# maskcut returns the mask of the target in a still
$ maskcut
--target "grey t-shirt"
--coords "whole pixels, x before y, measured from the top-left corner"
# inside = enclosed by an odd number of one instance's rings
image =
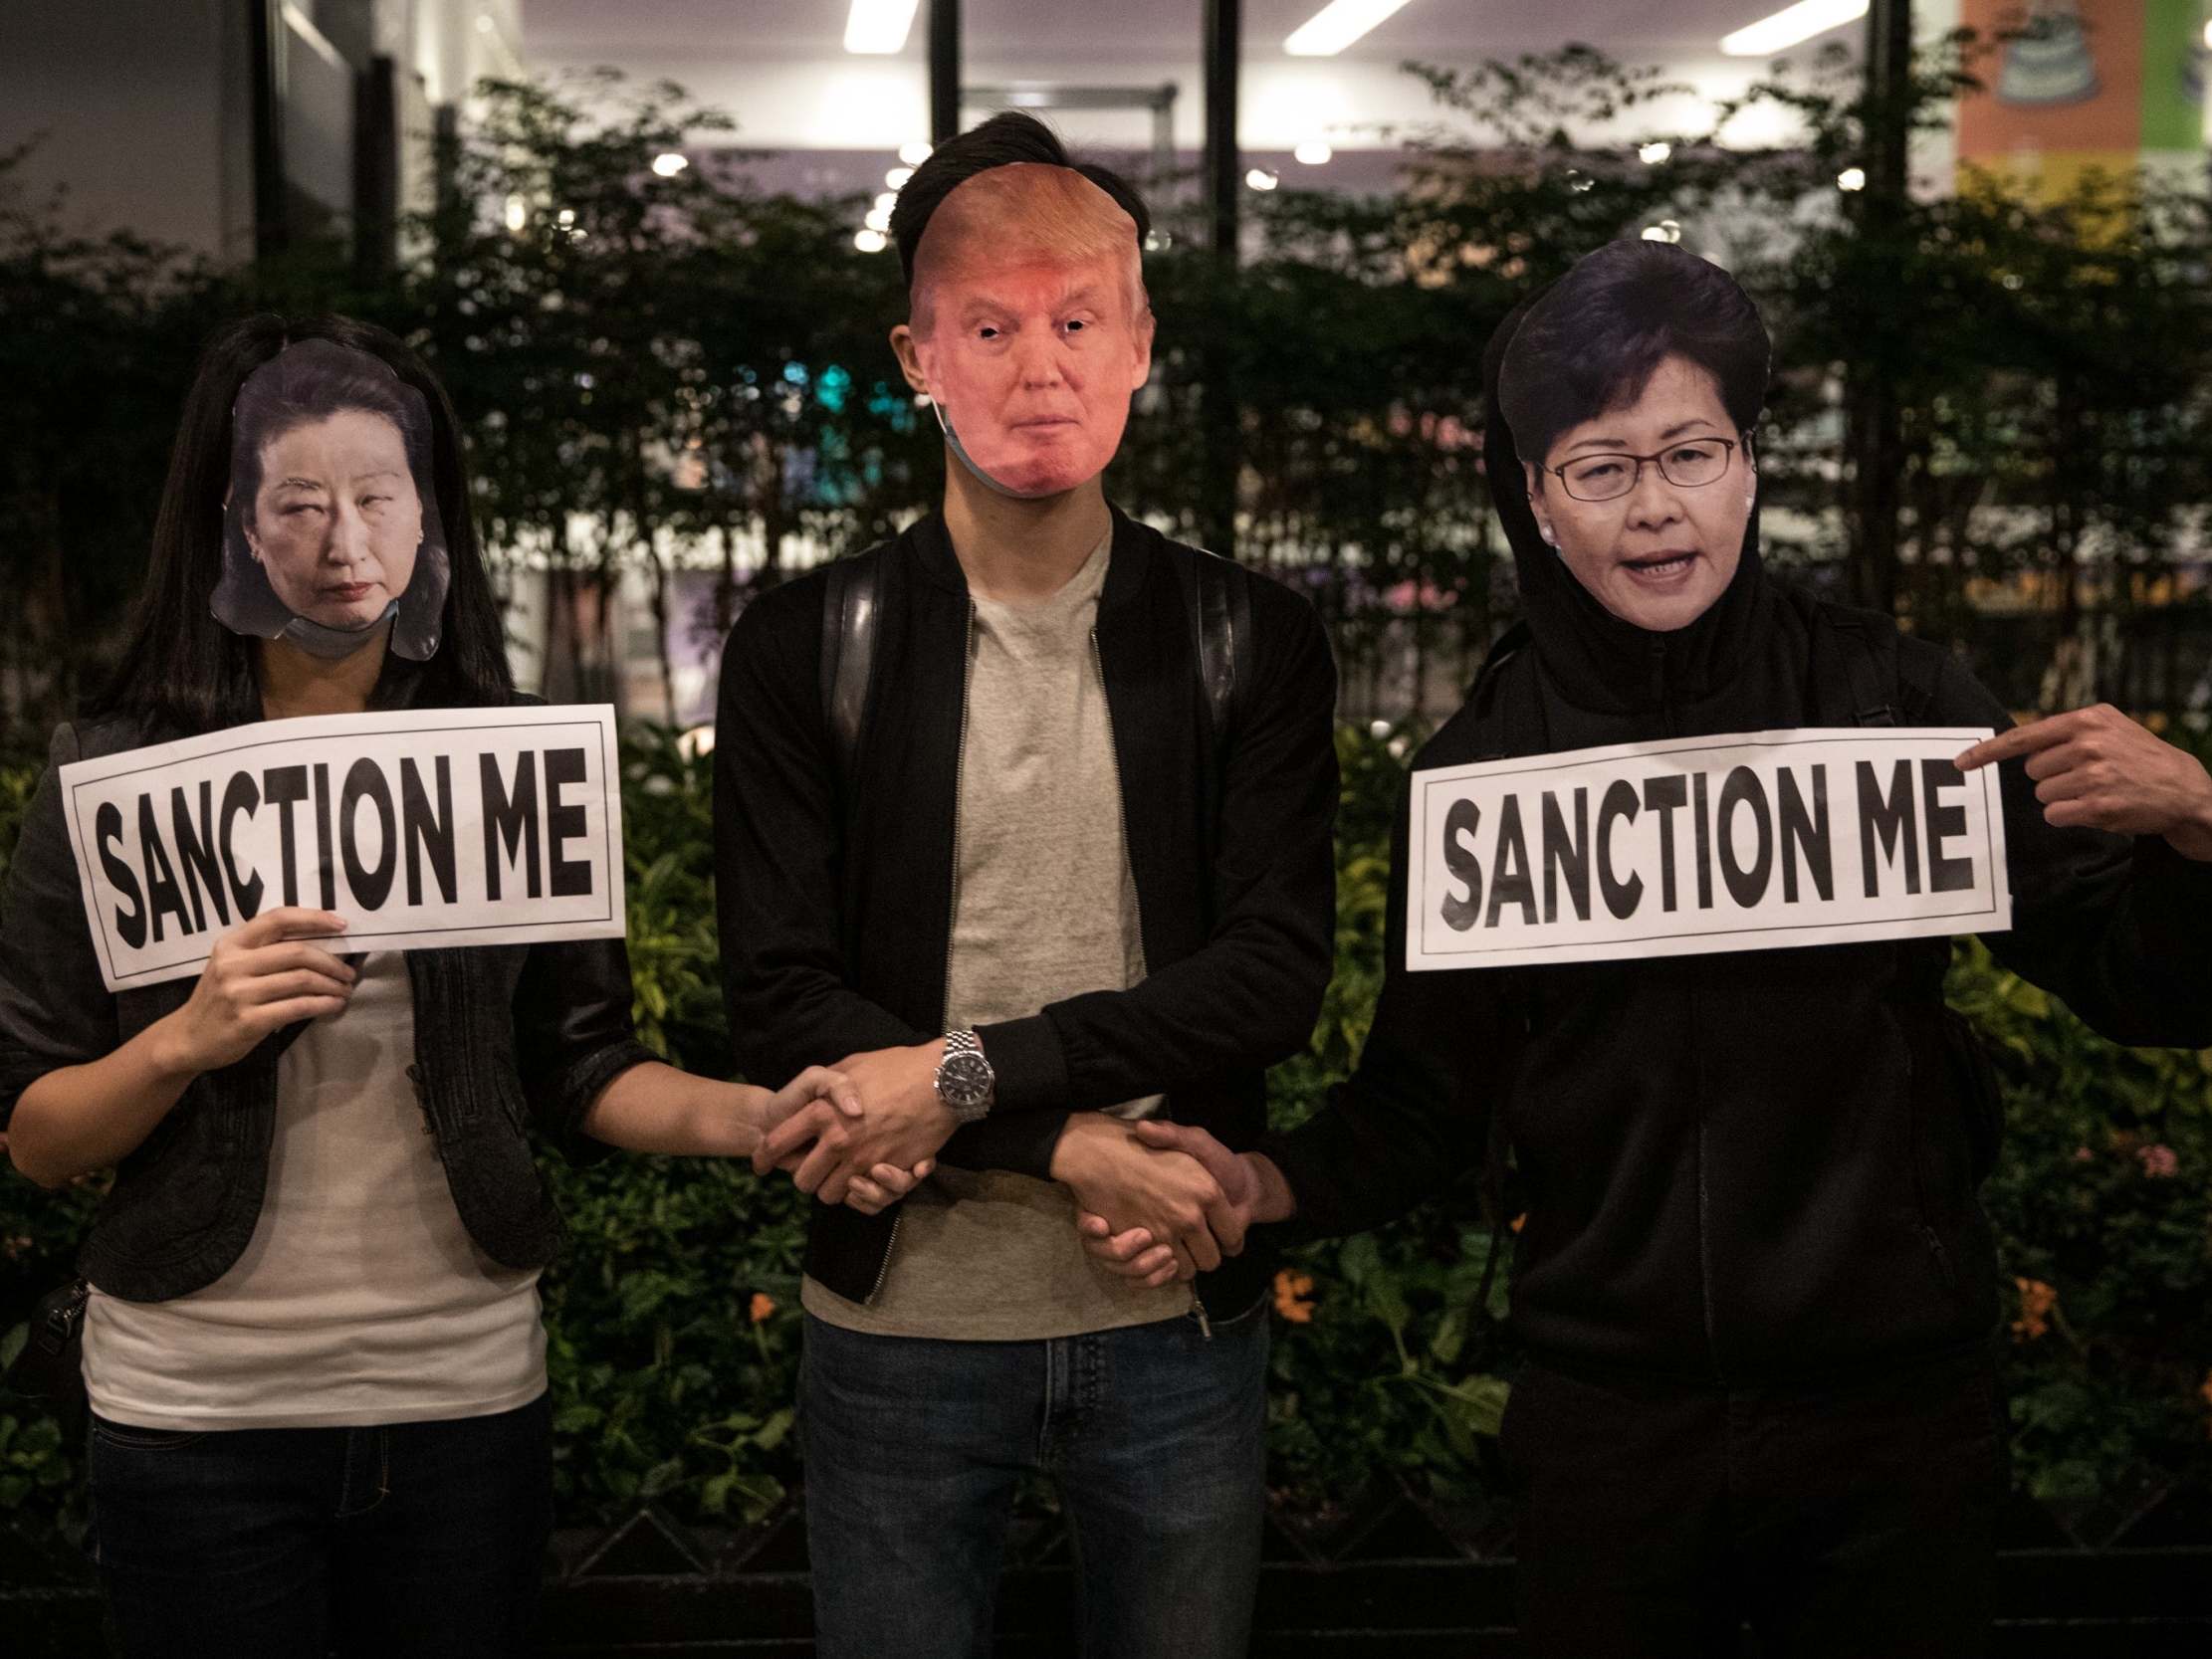
[[[1048,1003],[1088,991],[1129,988],[1145,976],[1135,889],[1126,854],[1118,770],[1092,636],[1111,542],[1102,542],[1064,588],[1041,604],[1019,607],[977,597],[959,791],[955,913],[948,991],[950,1025],[972,1026],[1029,1016]],[[1187,1313],[1194,1303],[1189,1285],[1138,1287],[1098,1267],[1081,1246],[1071,1194],[1057,1183],[1007,1171],[973,1171],[943,1165],[906,1200],[883,1282],[868,1304],[853,1302],[808,1279],[801,1294],[805,1309],[831,1324],[868,1333],[964,1340],[1043,1340],[1146,1323]],[[1150,1115],[1162,1104],[1157,1095],[1112,1109],[1130,1119]]]

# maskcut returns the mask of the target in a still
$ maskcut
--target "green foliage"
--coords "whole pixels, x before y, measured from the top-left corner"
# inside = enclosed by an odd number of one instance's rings
[[[2010,1370],[2019,1476],[2027,1489],[2052,1500],[2084,1501],[2118,1489],[2120,1476],[2143,1463],[2171,1478],[2212,1479],[2212,1054],[2106,1044],[2046,994],[1998,968],[1977,944],[1958,956],[1951,996],[1988,1038],[2006,1095],[2008,1145],[1983,1197],[2003,1243],[2008,1307],[2016,1309]],[[2055,1293],[2046,1313],[2041,1286]]]
[[[1506,1309],[1502,1263],[1484,1320],[1474,1307],[1492,1238],[1471,1178],[1383,1232],[1305,1247],[1291,1255],[1277,1281],[1278,1322],[1270,1405],[1270,1440],[1275,1480],[1308,1496],[1348,1494],[1376,1470],[1392,1469],[1447,1487],[1476,1480],[1479,1437],[1494,1434],[1507,1389],[1497,1373],[1515,1357],[1501,1325]],[[1337,744],[1344,780],[1339,822],[1337,966],[1309,1051],[1275,1068],[1270,1078],[1271,1116],[1286,1128],[1320,1108],[1329,1086],[1347,1075],[1362,1048],[1381,983],[1392,822],[1404,802],[1404,760],[1415,738],[1409,730],[1378,735],[1340,726]]]
[[[624,766],[624,815],[629,947],[639,1038],[697,1072],[727,1077],[732,1065],[718,974],[719,947],[713,897],[712,752],[689,747],[666,728],[639,726],[627,733]]]

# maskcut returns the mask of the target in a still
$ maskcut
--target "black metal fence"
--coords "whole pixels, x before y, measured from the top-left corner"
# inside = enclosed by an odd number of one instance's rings
[[[1390,1479],[1321,1520],[1278,1512],[1268,1518],[1253,1659],[1484,1659],[1524,1652],[1514,1629],[1511,1505],[1501,1498],[1440,1505]],[[606,1659],[653,1654],[804,1659],[814,1652],[803,1518],[795,1496],[758,1526],[741,1532],[692,1532],[647,1507],[610,1532],[557,1534],[549,1574],[543,1652],[551,1659]],[[2146,1470],[2139,1481],[2071,1512],[2016,1497],[2003,1525],[1995,1659],[2203,1659],[2212,1651],[2212,1491],[2169,1487]],[[102,1611],[89,1564],[76,1555],[0,1528],[0,1648],[14,1659],[80,1659],[103,1649]],[[997,1605],[998,1652],[1004,1659],[1069,1653],[1075,1604],[1067,1535],[1052,1517],[1030,1517],[1015,1526]],[[1766,1659],[1747,1632],[1744,1659]]]

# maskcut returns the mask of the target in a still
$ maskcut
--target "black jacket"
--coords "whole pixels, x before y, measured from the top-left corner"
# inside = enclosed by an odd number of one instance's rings
[[[406,951],[415,1016],[415,1059],[410,1071],[460,1215],[473,1241],[508,1268],[541,1267],[553,1258],[560,1238],[560,1222],[531,1153],[527,1122],[576,1149],[595,1147],[576,1129],[597,1093],[622,1070],[653,1057],[631,1035],[631,983],[622,939]],[[80,1271],[106,1293],[132,1301],[164,1301],[211,1285],[240,1258],[260,1217],[273,1139],[279,1056],[302,1025],[272,1034],[238,1063],[197,1077],[144,1142],[122,1160],[80,1253]],[[188,1000],[196,980],[185,978],[112,993],[105,988],[86,917],[59,787],[59,765],[139,745],[143,738],[128,721],[60,726],[10,866],[0,924],[0,1132],[26,1087],[51,1070],[99,1059]]]
[[[998,1080],[993,1114],[947,1142],[945,1160],[1044,1176],[1067,1114],[1165,1092],[1170,1115],[1244,1148],[1264,1130],[1263,1068],[1307,1043],[1332,966],[1335,673],[1314,610],[1282,585],[1253,577],[1251,675],[1217,768],[1197,668],[1195,630],[1178,564],[1207,556],[1117,514],[1095,635],[1124,796],[1124,827],[1149,976],[1132,989],[1081,994],[979,1033]],[[953,896],[954,840],[971,601],[942,519],[931,516],[862,557],[879,561],[877,641],[853,775],[842,779],[819,685],[826,572],[817,571],[757,597],[731,631],[723,661],[716,751],[717,874],[723,972],[733,1044],[749,1077],[770,1086],[854,1053],[925,1042],[943,1034]],[[815,1205],[806,1270],[839,1295],[864,1301],[881,1281],[897,1219]],[[1259,1293],[1267,1266],[1250,1256],[1200,1283],[1210,1309],[1242,1309]]]
[[[1404,967],[1406,811],[1400,810],[1384,987],[1358,1071],[1312,1122],[1266,1144],[1298,1196],[1292,1237],[1360,1230],[1394,1217],[1481,1159],[1494,1128],[1510,1144],[1527,1215],[1515,1247],[1511,1320],[1534,1353],[1552,1362],[1740,1383],[1800,1376],[1986,1342],[1997,1320],[1994,1242],[1974,1192],[1995,1151],[1995,1087],[1971,1035],[1943,1006],[1947,938],[1505,969],[1410,973]],[[1646,634],[1605,613],[1536,535],[1509,435],[1493,420],[1486,451],[1517,559],[1533,646],[1505,660],[1486,686],[1535,753],[1688,734],[1855,723],[1851,708],[1822,705],[1837,676],[1816,672],[1815,655],[1836,629],[1817,603],[1783,590],[1761,570],[1754,518],[1735,581],[1700,621],[1674,635]],[[2188,863],[2162,842],[2049,827],[2019,761],[2000,777],[2015,927],[1986,940],[2001,964],[2054,991],[2106,1037],[2130,1044],[2212,1044],[2212,867]],[[1915,725],[2006,727],[1998,702],[1933,644],[1898,642],[1932,700]],[[1491,757],[1476,733],[1500,727],[1486,701],[1449,721],[1414,759],[1415,771]]]

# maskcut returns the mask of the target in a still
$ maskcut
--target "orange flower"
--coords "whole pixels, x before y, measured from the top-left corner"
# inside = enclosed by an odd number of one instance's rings
[[[1313,1304],[1310,1297],[1315,1284],[1309,1275],[1287,1269],[1277,1271],[1274,1281],[1274,1303],[1276,1311],[1287,1322],[1299,1324],[1310,1323],[1313,1316]]]
[[[2058,1298],[2056,1290],[2047,1283],[2022,1277],[2015,1277],[2021,1303],[2021,1317],[2013,1322],[2012,1330],[2016,1340],[2036,1340],[2047,1334],[2049,1317],[2055,1310]]]
[[[1508,1223],[1510,1231],[1517,1235],[1522,1232],[1527,1217],[1525,1212],[1515,1217]]]
[[[766,1321],[776,1311],[777,1305],[774,1299],[765,1293],[756,1292],[750,1301],[750,1317],[753,1324],[758,1325]]]

